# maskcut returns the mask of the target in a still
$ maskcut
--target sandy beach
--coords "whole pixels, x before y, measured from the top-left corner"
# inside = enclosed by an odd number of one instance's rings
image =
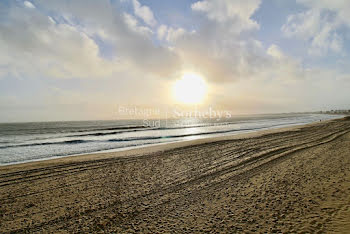
[[[288,232],[293,233],[297,232],[314,233],[333,232],[346,233],[350,228],[350,117],[343,119],[328,121],[302,126],[237,136],[171,144],[119,152],[79,156],[13,165],[0,167],[0,229],[2,233],[37,232],[110,232],[121,233],[144,232],[149,233],[176,232],[180,233],[193,232],[267,232],[271,233]]]

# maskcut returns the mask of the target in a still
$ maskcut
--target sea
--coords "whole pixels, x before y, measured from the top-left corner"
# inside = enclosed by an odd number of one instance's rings
[[[343,117],[339,115],[315,114],[270,114],[266,115],[234,116],[228,119],[206,119],[194,118],[151,120],[122,120],[100,121],[81,121],[47,122],[9,123],[0,123],[0,165],[14,164],[32,161],[44,160],[61,157],[102,152],[108,152],[124,150],[166,143],[192,140],[213,137],[233,135],[283,127],[310,123]]]

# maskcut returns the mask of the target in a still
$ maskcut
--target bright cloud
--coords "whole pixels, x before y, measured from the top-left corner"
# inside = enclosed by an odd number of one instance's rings
[[[152,10],[148,7],[147,6],[143,6],[136,0],[132,0],[133,8],[134,6],[134,11],[135,15],[141,19],[147,24],[151,26],[155,26],[157,23],[157,22],[154,17]]]
[[[124,18],[125,22],[131,30],[140,34],[147,36],[151,35],[153,33],[151,29],[147,27],[143,26],[140,26],[139,23],[135,17],[127,13],[124,13]]]
[[[344,27],[350,27],[350,12],[349,14],[350,6],[350,2],[341,0],[331,1],[301,0],[296,1],[310,9],[303,12],[289,15],[286,22],[282,27],[282,32],[288,37],[293,38],[293,37],[308,41],[310,44],[309,54],[319,56],[324,56],[331,52],[334,53],[341,53],[343,50],[343,44],[344,38],[339,32]]]
[[[0,107],[10,108],[9,102],[16,106],[38,103],[42,105],[63,106],[73,102],[75,107],[82,103],[87,106],[93,105],[96,109],[119,103],[169,105],[168,91],[169,84],[180,76],[184,71],[197,73],[204,77],[213,91],[208,99],[212,104],[222,104],[227,108],[239,108],[266,111],[281,110],[285,111],[320,107],[316,102],[339,103],[344,107],[349,97],[347,90],[350,86],[350,72],[348,64],[348,40],[350,33],[350,6],[348,1],[298,0],[288,14],[280,17],[274,29],[263,18],[275,13],[268,8],[276,1],[246,0],[198,0],[186,5],[179,2],[171,1],[157,6],[157,1],[119,0],[115,1],[103,0],[29,0],[31,1],[0,1]],[[24,96],[13,96],[22,84]],[[326,92],[327,100],[321,99]],[[169,4],[169,9],[160,9]],[[49,90],[55,90],[43,96]],[[332,95],[333,90],[340,90]],[[8,91],[4,87],[10,87]]]
[[[28,8],[34,9],[35,7],[32,3],[28,1],[24,1],[24,5]]]
[[[59,24],[55,22],[50,18],[36,12],[27,12],[20,8],[13,8],[9,14],[9,23],[0,24],[0,29],[1,33],[0,40],[0,50],[2,55],[0,58],[0,63],[8,75],[20,75],[24,76],[41,74],[46,76],[70,78],[71,77],[98,77],[112,74],[113,70],[118,67],[117,63],[106,61],[99,57],[99,50],[95,42],[84,33],[76,28],[66,24]]]
[[[208,18],[219,23],[225,24],[229,25],[229,28],[232,32],[239,33],[245,30],[258,29],[260,25],[255,21],[250,18],[253,14],[259,7],[261,0],[248,0],[244,1],[242,0],[238,1],[224,0],[216,0],[212,1],[206,0],[196,2],[191,5],[192,10],[205,13]]]
[[[163,75],[170,71],[177,64],[176,57],[171,51],[166,48],[155,46],[150,37],[152,30],[145,26],[141,25],[133,15],[121,12],[117,13],[113,6],[107,1],[91,1],[90,6],[82,10],[81,5],[86,1],[75,1],[68,5],[59,1],[38,1],[37,3],[44,9],[55,12],[56,17],[46,15],[42,10],[29,11],[15,5],[8,9],[7,20],[0,23],[0,53],[0,69],[2,74],[8,74],[45,75],[68,78],[72,77],[81,78],[109,77],[120,70],[130,66],[136,69]],[[106,60],[100,54],[102,45],[97,43],[96,38],[100,38],[113,45],[115,60]],[[166,69],[158,68],[163,65]]]
[[[175,41],[186,33],[186,30],[182,28],[177,28],[169,27],[163,24],[164,25],[160,25],[157,32],[157,36],[159,40],[165,40],[169,42],[175,42]]]

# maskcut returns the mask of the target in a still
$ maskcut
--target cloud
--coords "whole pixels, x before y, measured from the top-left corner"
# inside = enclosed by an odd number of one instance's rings
[[[306,11],[299,13],[289,15],[286,22],[281,29],[285,36],[291,38],[297,38],[303,40],[307,40],[310,44],[310,48],[308,51],[309,55],[322,56],[326,55],[329,53],[341,54],[343,50],[343,37],[340,32],[343,26],[350,27],[350,1],[326,1],[304,0],[298,0],[297,2],[308,8]]]
[[[280,60],[284,58],[285,56],[281,50],[277,45],[273,44],[267,49],[267,54],[275,58]]]
[[[184,29],[182,28],[177,28],[169,27],[163,24],[159,26],[157,32],[157,36],[159,40],[164,40],[170,42],[174,42],[186,33],[188,32]]]
[[[283,111],[298,110],[309,105],[321,108],[320,102],[335,106],[338,102],[344,106],[348,105],[350,81],[346,65],[339,65],[344,71],[324,67],[318,68],[308,66],[308,61],[290,56],[285,48],[275,41],[267,45],[264,36],[267,30],[257,34],[257,30],[266,30],[262,22],[255,20],[253,14],[259,10],[261,0],[234,1],[230,0],[198,0],[191,5],[190,12],[174,12],[177,16],[164,19],[164,15],[156,20],[151,8],[133,0],[112,1],[108,0],[33,0],[27,1],[19,1],[0,2],[0,105],[9,109],[18,110],[7,114],[9,120],[17,116],[27,117],[25,108],[33,110],[37,108],[44,118],[55,116],[59,119],[80,118],[102,118],[98,113],[104,112],[103,118],[114,118],[110,114],[113,105],[117,103],[164,105],[171,103],[169,92],[172,82],[186,71],[200,73],[206,80],[213,91],[208,99],[214,104],[224,103],[225,108],[235,108],[255,112]],[[346,40],[343,30],[350,25],[350,12],[347,1],[324,1],[298,0],[305,10],[289,16],[282,29],[285,36],[292,39],[307,40],[310,45],[309,53],[318,56],[330,53],[340,54],[344,52]],[[186,21],[177,20],[179,16],[185,17]],[[82,115],[81,108],[88,109]],[[125,8],[124,1],[130,2]]]
[[[147,27],[143,26],[140,26],[136,18],[133,16],[127,13],[124,13],[124,19],[126,23],[129,27],[133,31],[146,36],[150,36],[153,33],[151,29]]]
[[[191,7],[192,11],[202,13],[206,17],[200,17],[196,31],[188,31],[184,28],[161,24],[154,32],[150,25],[143,24],[138,18],[136,9],[144,7],[133,1],[134,13],[122,11],[121,5],[114,5],[106,0],[97,1],[89,0],[72,2],[68,1],[54,0],[50,1],[36,0],[35,4],[42,10],[26,11],[13,5],[9,8],[8,20],[11,24],[0,23],[1,40],[1,49],[0,61],[3,70],[0,74],[5,71],[17,76],[32,74],[39,74],[51,77],[70,78],[117,77],[121,71],[139,71],[144,74],[151,74],[166,79],[174,77],[184,70],[200,71],[209,82],[230,82],[257,76],[269,67],[275,67],[276,61],[269,57],[273,52],[277,55],[277,48],[272,47],[267,52],[263,47],[261,42],[253,38],[248,32],[259,29],[259,24],[250,18],[259,7],[261,1],[226,1],[220,0],[195,2]],[[104,58],[102,49],[103,43],[113,45],[108,48],[114,56]],[[280,59],[279,66],[283,66],[292,67],[290,61],[286,59]],[[160,44],[154,43],[155,36],[160,40]],[[83,3],[86,7],[82,8]]]
[[[265,65],[265,61],[266,53],[259,41],[252,38],[249,32],[259,28],[259,24],[250,18],[259,7],[260,1],[230,1],[216,0],[214,1],[200,1],[193,3],[191,7],[192,11],[202,13],[206,17],[199,17],[199,23],[200,27],[191,32],[177,31],[173,30],[169,27],[161,25],[158,29],[158,38],[164,38],[169,37],[180,34],[173,44],[174,52],[178,54],[181,59],[183,70],[193,70],[202,74],[208,80],[215,83],[228,82],[232,82],[244,78],[248,78],[256,74],[260,67]]]
[[[280,83],[284,84],[288,84],[292,83],[296,81],[304,80],[305,76],[305,71],[300,60],[296,59],[285,54],[279,46],[272,44],[267,50],[266,52],[269,57],[265,67],[261,69],[260,76],[264,78],[264,79],[273,80]]]
[[[130,69],[151,73],[160,76],[167,76],[177,69],[178,63],[176,55],[168,48],[154,45],[151,37],[152,31],[148,27],[140,25],[136,18],[124,12],[120,12],[116,6],[107,1],[44,1],[36,0],[35,5],[40,6],[40,10],[29,11],[11,3],[5,15],[6,20],[0,22],[0,74],[17,76],[41,75],[60,78],[88,78],[111,77],[121,70]],[[101,54],[101,43],[108,43],[113,45],[110,49],[114,55],[112,59],[105,59]],[[103,42],[98,42],[97,38]]]
[[[185,70],[191,70],[198,71],[210,81],[214,83],[233,82],[242,79],[248,79],[258,72],[259,69],[264,65],[266,60],[264,59],[265,53],[259,42],[253,39],[246,38],[244,39],[232,39],[228,42],[225,38],[207,36],[207,34],[200,30],[198,33],[188,35],[178,41],[177,46],[175,50],[179,53],[181,59]]]
[[[28,1],[24,1],[24,6],[26,6],[28,8],[34,9],[35,7],[32,3]]]
[[[21,76],[36,75],[40,74],[46,76],[61,78],[82,77],[80,78],[110,76],[119,64],[112,62],[103,60],[99,55],[99,49],[95,42],[87,35],[75,27],[65,24],[59,24],[55,22],[51,18],[36,11],[29,12],[17,7],[13,7],[9,12],[7,23],[0,23],[0,30],[1,34],[0,39],[0,64],[2,69],[6,70],[7,75]]]
[[[259,7],[261,1],[226,1],[222,0],[208,1],[199,1],[192,4],[191,9],[195,12],[202,12],[206,17],[200,17],[196,31],[188,31],[184,28],[162,24],[154,31],[129,12],[121,11],[122,7],[117,2],[115,6],[106,0],[97,1],[89,0],[72,2],[68,1],[54,0],[50,1],[36,0],[35,5],[40,6],[40,10],[29,11],[12,4],[9,10],[7,23],[0,23],[1,40],[0,51],[0,73],[4,76],[10,73],[14,76],[33,75],[37,74],[59,78],[85,78],[118,77],[119,72],[130,71],[138,71],[144,74],[151,74],[166,79],[174,77],[185,70],[196,71],[202,73],[208,81],[215,83],[230,82],[253,77],[267,77],[269,73],[274,77],[280,77],[275,72],[281,70],[289,71],[293,74],[299,74],[298,62],[287,58],[277,46],[273,45],[267,50],[263,48],[262,43],[254,38],[249,32],[259,28],[259,24],[250,18]],[[103,55],[103,43],[113,45],[107,48],[113,56],[106,59]],[[132,2],[135,9],[142,8],[137,2]],[[160,40],[160,44],[153,43],[155,36]],[[335,41],[331,48],[341,48]],[[82,8],[82,3],[88,7]]]
[[[296,14],[289,15],[287,19],[287,23],[282,26],[282,30],[285,34],[286,36],[291,37],[296,36],[294,37],[298,37],[301,39],[309,39],[311,38],[320,31],[321,25],[320,26],[321,20],[321,13],[319,10],[315,9],[314,10],[310,10]]]
[[[132,0],[132,2],[134,9],[134,14],[141,19],[147,24],[150,26],[154,26],[158,23],[157,22],[154,17],[154,15],[151,9],[147,6],[143,6],[136,0]]]
[[[259,7],[261,0],[248,0],[244,1],[242,0],[238,1],[224,0],[212,0],[214,1],[205,0],[196,2],[191,5],[192,10],[195,11],[204,13],[209,20],[215,21],[221,24],[225,24],[230,31],[234,33],[240,33],[243,31],[248,30],[259,29],[259,24],[255,21],[250,18],[253,14]]]
[[[157,36],[159,40],[163,40],[166,36],[168,32],[168,27],[165,25],[163,24],[159,26],[157,32]]]

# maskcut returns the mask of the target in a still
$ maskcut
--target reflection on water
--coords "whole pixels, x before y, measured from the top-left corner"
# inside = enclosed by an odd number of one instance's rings
[[[309,123],[321,120],[336,118],[340,118],[342,116],[315,114],[296,114],[292,115],[269,115],[237,117],[219,120],[205,119],[182,119],[160,120],[158,127],[153,127],[145,126],[142,120],[97,121],[66,122],[32,123],[0,124],[0,164],[7,164],[77,154],[89,153],[110,150],[114,150],[127,149],[147,145],[179,141],[191,140],[210,137],[231,135],[266,129]]]

